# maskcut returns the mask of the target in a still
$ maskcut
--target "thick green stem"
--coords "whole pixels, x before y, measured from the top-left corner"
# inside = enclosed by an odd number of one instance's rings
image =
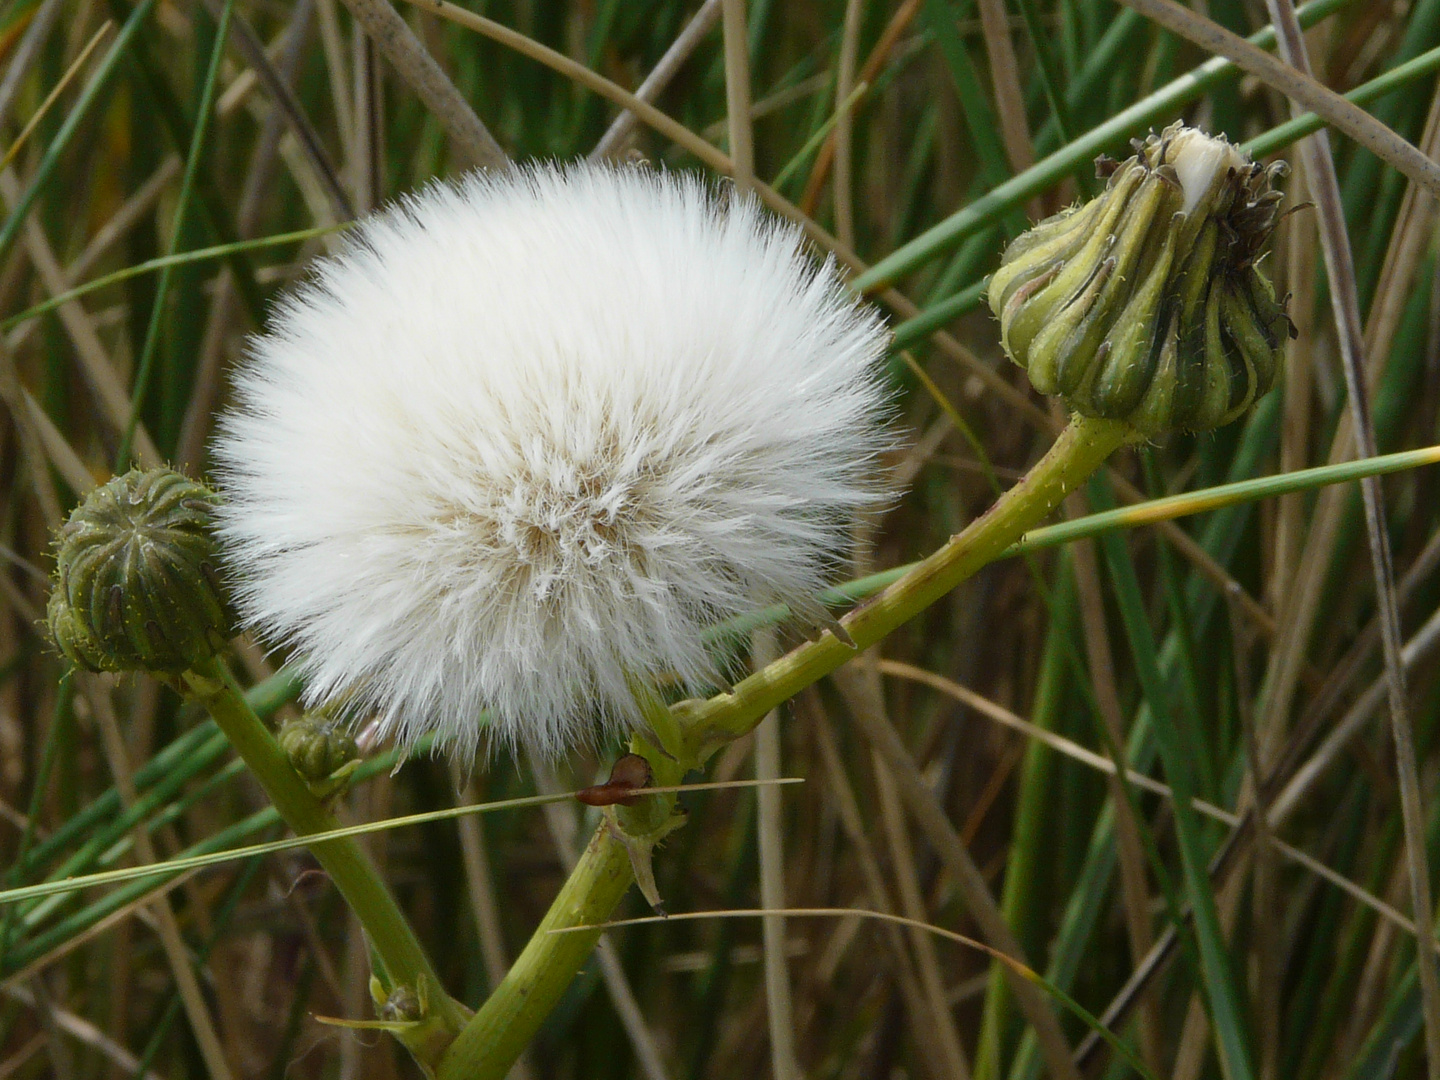
[[[438,1080],[470,1080],[481,1077],[503,1078],[595,948],[600,932],[552,933],[558,929],[606,922],[639,874],[641,891],[656,896],[650,859],[655,843],[684,820],[673,816],[676,800],[673,794],[640,798],[633,807],[615,806],[592,838],[542,922],[509,972],[450,1048],[439,1066]],[[658,749],[646,735],[636,733],[630,749],[649,761],[655,787],[676,786],[695,761],[683,732],[653,688],[636,680],[630,686],[643,713],[649,718],[653,736],[665,749]]]
[[[537,930],[501,983],[452,1044],[439,1065],[438,1080],[479,1080],[503,1078],[593,950],[601,932],[552,933],[553,930],[606,922],[634,880],[628,850],[608,821],[600,826]]]
[[[634,879],[629,852],[613,821],[603,823],[515,965],[444,1055],[437,1080],[501,1080],[588,957],[600,932],[556,934],[551,930],[606,922]],[[1008,549],[1023,534],[1047,516],[1117,448],[1138,437],[1125,423],[1076,417],[1024,479],[1004,494],[989,511],[882,593],[841,621],[862,650],[915,616]],[[752,729],[769,710],[853,658],[856,650],[827,632],[817,641],[805,644],[739,683],[733,692],[702,702],[685,702],[672,709],[677,721],[679,740],[685,758],[698,747],[701,758]],[[627,833],[642,832],[667,816],[674,797],[658,798],[619,818]],[[669,783],[682,766],[637,739],[636,750],[649,758],[660,782]]]
[[[439,1021],[439,1038],[426,1038],[430,1044],[446,1043],[466,1022],[469,1011],[445,994],[429,959],[373,863],[353,836],[313,842],[312,852],[359,919],[384,969],[386,990],[405,986],[428,998],[429,1016]],[[216,658],[183,675],[191,695],[205,707],[264,788],[282,818],[301,837],[340,828],[339,823],[295,771],[272,735],[248,704],[225,666]],[[401,1039],[421,1058],[437,1057],[401,1034]]]

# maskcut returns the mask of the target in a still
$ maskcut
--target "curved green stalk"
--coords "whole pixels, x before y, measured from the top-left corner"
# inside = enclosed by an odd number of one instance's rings
[[[429,1017],[420,1021],[424,1029],[399,1036],[424,1064],[432,1064],[440,1049],[431,1049],[435,1043],[447,1043],[468,1019],[465,1008],[446,995],[430,961],[373,863],[353,837],[314,842],[310,848],[360,921],[383,970],[384,990],[407,987],[429,1004]],[[336,829],[340,824],[297,774],[265,725],[259,720],[222,662],[213,658],[182,676],[188,692],[207,710],[266,791],[280,816],[300,836]]]
[[[854,644],[847,644],[830,632],[798,648],[739,683],[732,692],[701,702],[682,702],[671,710],[679,729],[683,757],[695,753],[702,762],[723,745],[749,732],[770,709],[809,686],[940,599],[971,575],[1006,552],[1021,535],[1046,517],[1117,448],[1137,438],[1133,428],[1122,422],[1075,417],[1043,458],[981,517],[863,607],[854,610],[841,622]],[[454,1041],[439,1064],[438,1080],[501,1080],[592,951],[599,932],[556,934],[553,930],[606,922],[634,879],[631,861],[637,846],[647,850],[665,826],[674,797],[664,797],[604,822],[509,974]],[[637,739],[637,749],[668,774],[679,767]]]
[[[1003,555],[1028,530],[1051,513],[1069,492],[1085,480],[1114,450],[1138,437],[1132,428],[1122,422],[1076,417],[1061,433],[1045,456],[983,515],[873,599],[840,620],[855,644],[849,645],[828,634],[798,648],[737,684],[733,694],[723,694],[707,701],[677,705],[681,721],[701,750],[702,760],[719,747],[750,731],[768,711],[848,661],[860,649],[870,646],[930,606],[984,566]]]

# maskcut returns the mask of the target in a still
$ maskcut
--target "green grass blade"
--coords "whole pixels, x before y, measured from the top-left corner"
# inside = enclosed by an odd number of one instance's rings
[[[221,60],[224,54],[234,7],[234,0],[225,0],[204,81],[172,225],[169,255],[173,256],[182,241],[212,113]],[[134,375],[130,416],[116,453],[115,470],[119,474],[127,467],[140,411],[145,399],[164,321],[174,263],[163,266],[156,287],[150,320]]]
[[[155,271],[221,259],[233,254],[265,249],[329,235],[349,229],[353,223],[346,222],[337,225],[313,228],[249,240],[217,245],[154,258],[93,279],[0,321],[0,330],[7,330],[19,324],[49,312],[70,301],[111,285]]]
[[[1030,956],[1043,954],[1043,945],[1025,931],[1034,924],[1040,899],[1037,881],[1042,864],[1051,860],[1045,813],[1050,798],[1056,753],[1041,742],[1030,742],[1020,767],[1015,816],[1000,902],[1002,915]],[[1074,633],[1075,591],[1068,563],[1063,563],[1057,587],[1053,589],[1049,623],[1030,719],[1038,726],[1053,730],[1059,720],[1068,668],[1070,637]],[[980,1035],[974,1063],[974,1080],[999,1076],[1012,1013],[1008,981],[999,967],[992,967],[983,1007]]]
[[[934,34],[942,56],[951,75],[977,156],[981,174],[989,185],[1003,184],[1010,176],[1011,172],[999,134],[999,126],[964,42],[956,26],[955,15],[945,0],[924,0],[923,15],[928,26]],[[1005,215],[1007,228],[1014,236],[1028,226],[1022,213],[1011,212]]]
[[[1397,66],[1346,93],[1345,98],[1358,105],[1367,105],[1400,89],[1412,82],[1440,70],[1440,47],[1436,47],[1405,63]],[[1324,125],[1324,121],[1314,113],[1304,113],[1242,144],[1242,149],[1256,158],[1267,156],[1317,131]]]
[[[113,77],[129,45],[154,6],[155,0],[143,0],[125,20],[105,56],[84,88],[55,137],[48,146],[29,184],[0,229],[0,261],[7,257],[37,197],[46,186],[80,126],[86,119]]]
[[[1251,1080],[1253,1073],[1242,1019],[1244,1014],[1236,988],[1208,874],[1208,856],[1202,844],[1200,826],[1191,802],[1196,790],[1185,740],[1181,727],[1183,712],[1172,706],[1137,577],[1121,536],[1106,534],[1101,544],[1139,678],[1154,719],[1152,727],[1165,772],[1174,794],[1175,827],[1183,864],[1185,889],[1192,910],[1205,992],[1225,1080]],[[1092,501],[1098,488],[1092,483]]]

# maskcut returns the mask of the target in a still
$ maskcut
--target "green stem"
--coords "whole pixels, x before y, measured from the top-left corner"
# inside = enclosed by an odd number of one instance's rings
[[[511,971],[448,1049],[438,1068],[438,1080],[501,1080],[588,957],[600,932],[555,934],[551,930],[606,922],[634,880],[629,851],[609,820],[600,828]],[[842,622],[859,649],[875,643],[1007,551],[1023,534],[1046,517],[1116,449],[1138,437],[1125,423],[1075,417],[1043,458],[981,517],[863,607],[851,612]],[[854,657],[856,650],[827,632],[817,641],[805,644],[739,683],[733,692],[702,702],[685,702],[673,708],[686,758],[695,749],[701,759],[752,729],[769,710]],[[657,805],[640,804],[632,815],[619,815],[628,834],[646,830],[667,816],[674,797],[666,797]],[[647,752],[661,782],[682,768],[677,761]],[[647,749],[637,737],[637,753]]]
[[[437,1080],[469,1080],[504,1077],[590,955],[601,932],[552,933],[558,929],[602,923],[608,920],[636,878],[637,860],[642,873],[641,890],[654,890],[653,875],[649,872],[650,854],[656,842],[683,820],[672,817],[676,801],[674,794],[641,798],[634,807],[616,806],[597,830],[535,933],[504,979],[451,1046],[440,1065]],[[640,732],[632,738],[631,752],[644,756],[651,765],[654,787],[676,786],[696,763],[685,733],[652,686],[633,679],[630,686],[660,748]]]
[[[384,988],[408,987],[429,998],[431,1014],[449,1036],[461,1030],[469,1015],[463,1006],[446,995],[430,961],[378,871],[354,837],[314,842],[311,850],[360,921],[383,968]],[[303,782],[263,722],[256,715],[222,662],[213,658],[182,676],[191,694],[207,710],[266,791],[279,814],[297,835],[305,836],[340,828],[340,824]],[[408,1039],[401,1037],[418,1055],[430,1056]]]
[[[598,829],[538,928],[503,980],[448,1049],[438,1068],[438,1080],[483,1080],[503,1078],[590,955],[601,932],[551,933],[557,929],[602,923],[608,919],[634,880],[628,851],[607,821]]]
[[[870,646],[930,606],[984,566],[1003,555],[1011,545],[1052,512],[1068,493],[1084,481],[1115,449],[1138,438],[1134,430],[1124,422],[1076,417],[1061,433],[1045,456],[986,512],[879,595],[840,620],[859,649]],[[702,760],[721,746],[751,730],[767,712],[852,658],[856,651],[828,633],[818,640],[801,646],[736,685],[734,693],[679,706],[681,722],[702,749]]]

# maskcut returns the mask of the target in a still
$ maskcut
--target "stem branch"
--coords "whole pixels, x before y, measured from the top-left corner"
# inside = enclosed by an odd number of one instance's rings
[[[501,1080],[592,951],[600,932],[555,934],[552,930],[606,922],[634,880],[629,854],[615,824],[608,820],[600,828],[511,971],[453,1042],[440,1063],[437,1080]],[[1121,422],[1075,417],[1042,459],[980,518],[872,600],[852,611],[842,622],[859,649],[868,647],[928,607],[1004,552],[1028,530],[1046,517],[1117,448],[1137,438],[1133,429]],[[725,744],[751,731],[768,711],[856,656],[855,648],[827,632],[816,641],[802,645],[739,683],[732,692],[701,702],[683,702],[673,707],[686,757],[695,749],[701,761]],[[664,796],[658,805],[642,805],[619,817],[628,834],[644,818],[643,830],[668,817],[674,796]],[[653,753],[648,754],[660,780],[681,769],[679,763]]]

